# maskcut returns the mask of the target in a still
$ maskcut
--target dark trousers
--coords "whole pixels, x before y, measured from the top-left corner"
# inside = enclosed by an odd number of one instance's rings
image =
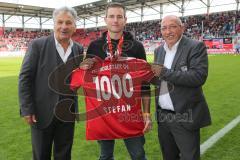
[[[74,123],[70,122],[63,122],[55,118],[53,118],[53,120],[49,126],[47,128],[43,129],[38,129],[34,127],[31,127],[32,141],[33,160],[51,160],[51,159],[52,145],[53,147],[53,154],[54,160],[71,160],[71,150],[73,142],[74,130]]]
[[[158,135],[160,146],[162,151],[163,157],[164,160],[199,160],[200,158],[200,129],[194,130],[189,130],[183,127],[181,123],[178,122],[173,119],[167,119],[166,117],[165,121],[158,121]],[[167,113],[168,112],[162,112],[162,114],[168,114],[168,116],[168,117],[172,117],[169,114],[175,114],[171,112]]]
[[[139,136],[141,137],[136,137],[132,138],[124,139],[125,146],[126,146],[132,160],[146,160],[144,148],[145,140],[144,136]],[[101,154],[99,160],[114,160],[114,156],[113,156],[115,140],[101,140],[97,142],[99,143],[101,150]]]
[[[236,54],[237,52],[239,55],[240,51],[240,48],[237,48],[236,50]]]

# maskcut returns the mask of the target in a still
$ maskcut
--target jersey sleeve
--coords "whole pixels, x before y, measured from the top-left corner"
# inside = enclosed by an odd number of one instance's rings
[[[82,86],[84,82],[84,80],[85,70],[83,70],[79,68],[75,70],[74,70],[71,75],[70,89],[72,90],[76,90]]]

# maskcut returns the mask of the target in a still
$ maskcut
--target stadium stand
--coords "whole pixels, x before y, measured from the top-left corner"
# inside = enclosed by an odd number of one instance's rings
[[[28,45],[33,39],[38,38],[44,36],[46,36],[50,34],[50,30],[38,31],[25,31],[22,29],[8,29],[4,31],[4,34],[2,38],[1,36],[0,43],[0,51],[17,51],[26,50],[26,49]]]
[[[225,12],[215,13],[207,15],[199,15],[184,17],[182,19],[186,28],[185,33],[186,36],[199,40],[215,38],[222,38],[231,37],[235,35],[240,34],[240,12],[231,11]],[[33,39],[51,34],[51,30],[45,30],[41,31],[37,30],[28,30],[8,28],[4,30],[4,35],[0,39],[0,51],[13,51],[26,50],[27,46]],[[132,23],[128,23],[125,30],[131,31],[136,38],[136,39],[145,43],[149,40],[161,40],[160,24],[158,20],[153,21],[149,21]],[[103,28],[92,28],[88,29],[77,29],[77,32],[73,35],[73,39],[78,42],[82,44],[86,48],[88,47],[89,43],[93,40],[97,39],[105,29]]]
[[[189,37],[197,39],[201,38],[203,32],[203,36],[202,38],[217,38],[221,37],[222,38],[235,35],[236,33],[240,33],[240,12],[232,11],[231,12],[227,12],[215,13],[208,15],[197,15],[193,16],[183,17],[182,20],[184,23],[186,29],[185,34]],[[160,31],[160,26],[159,21],[146,21],[148,22],[144,22],[132,23],[127,25],[127,29],[132,31],[135,32],[136,38],[141,41],[144,40],[156,40],[160,38],[161,38]],[[202,31],[202,27],[203,25],[203,29]]]
[[[78,42],[82,44],[85,48],[89,45],[90,42],[96,39],[101,36],[101,33],[106,29],[101,29],[101,30],[98,28],[94,29],[77,29],[76,33],[73,35],[73,39]]]

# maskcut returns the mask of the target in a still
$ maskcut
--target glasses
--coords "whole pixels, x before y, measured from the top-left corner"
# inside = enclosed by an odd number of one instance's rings
[[[177,29],[180,25],[171,25],[169,26],[165,26],[161,27],[162,32],[163,31],[166,31],[168,29],[169,30],[173,30]]]

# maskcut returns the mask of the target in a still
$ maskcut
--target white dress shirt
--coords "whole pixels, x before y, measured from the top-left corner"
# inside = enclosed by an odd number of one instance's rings
[[[170,96],[167,84],[168,84],[167,81],[162,80],[160,89],[159,100],[159,104],[163,110],[164,109],[174,111],[174,107]],[[169,69],[171,69],[172,64],[178,48],[179,43],[181,39],[180,37],[180,40],[176,43],[172,47],[170,50],[165,42],[164,47],[166,53],[164,61],[164,66]]]
[[[59,55],[64,63],[66,63],[68,58],[72,51],[73,42],[70,38],[70,43],[66,51],[67,52],[64,52],[64,48],[62,46],[57,40],[55,37],[55,36],[54,34],[56,48],[59,54]]]

